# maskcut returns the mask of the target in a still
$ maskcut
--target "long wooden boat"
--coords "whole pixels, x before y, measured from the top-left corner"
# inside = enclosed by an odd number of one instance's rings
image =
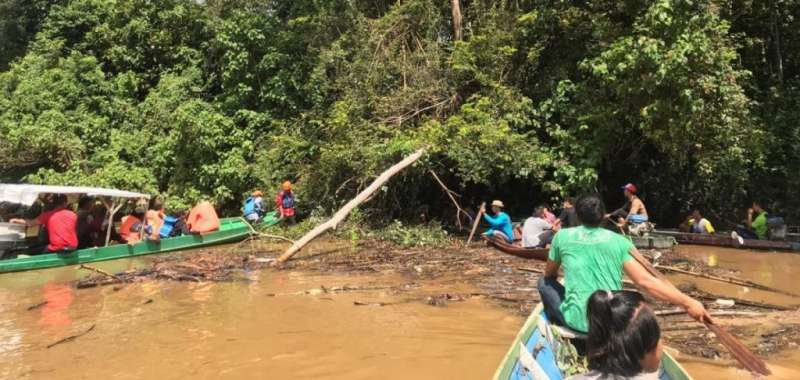
[[[488,245],[492,246],[501,251],[508,254],[528,259],[532,259],[546,261],[550,250],[546,248],[526,248],[516,245],[510,244],[500,239],[493,237],[488,237],[482,234],[482,239],[486,241]]]
[[[225,218],[220,220],[220,230],[202,235],[189,235],[163,239],[159,241],[143,241],[133,245],[121,244],[77,250],[67,254],[44,254],[5,260],[0,260],[0,273],[34,270],[134,257],[169,252],[192,249],[240,241],[251,235],[252,228],[243,218]],[[270,219],[270,223],[274,222]]]
[[[744,249],[772,250],[781,251],[800,251],[800,243],[795,242],[781,241],[758,240],[744,239],[742,243],[725,233],[710,235],[680,232],[668,230],[658,230],[654,232],[655,235],[670,236],[674,238],[678,243],[683,244],[704,245],[711,246],[728,247]]]
[[[493,380],[529,379],[536,380],[558,380],[566,377],[557,364],[556,357],[560,344],[553,331],[554,327],[550,325],[540,303],[525,322],[499,366],[494,375]],[[658,380],[691,380],[692,378],[668,352],[664,351],[658,375]]]

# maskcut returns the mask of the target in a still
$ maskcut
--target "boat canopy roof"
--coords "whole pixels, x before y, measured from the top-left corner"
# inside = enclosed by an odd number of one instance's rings
[[[102,196],[116,198],[141,198],[150,199],[149,195],[145,194],[113,189],[86,187],[19,184],[0,184],[0,202],[5,202],[25,205],[30,206],[37,200],[40,194],[77,194],[93,196]]]

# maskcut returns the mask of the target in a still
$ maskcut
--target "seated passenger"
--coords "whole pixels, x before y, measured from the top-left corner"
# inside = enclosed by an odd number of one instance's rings
[[[193,233],[206,233],[219,230],[220,226],[220,220],[212,204],[206,201],[202,201],[191,210],[188,217],[187,224]]]
[[[560,225],[562,228],[566,228],[575,227],[580,225],[574,207],[574,202],[573,198],[569,197],[563,200],[561,214],[559,215]]]
[[[36,252],[30,253],[53,252],[66,252],[75,250],[78,246],[77,225],[77,215],[71,210],[67,208],[68,202],[66,195],[58,194],[53,196],[53,209],[44,212],[37,218],[33,220],[15,219],[10,220],[11,223],[23,224],[27,226],[45,226],[47,231],[48,243],[45,247],[41,248]]]
[[[159,237],[163,239],[164,238],[176,237],[184,235],[188,235],[197,234],[197,233],[192,232],[186,223],[187,215],[186,210],[177,210],[164,218],[164,221],[159,231]]]
[[[260,222],[265,213],[263,205],[263,193],[257,190],[252,193],[252,195],[246,199],[243,209],[243,215],[246,220],[252,224],[256,224]]]
[[[747,218],[745,221],[745,225],[740,225],[736,226],[734,231],[731,233],[731,237],[743,244],[743,239],[754,239],[765,240],[768,236],[767,213],[763,208],[761,201],[753,201],[752,207],[747,210]]]
[[[522,246],[525,248],[543,248],[550,244],[554,235],[553,225],[544,219],[545,208],[540,206],[535,209],[532,217],[530,217],[524,222],[522,230]]]
[[[582,226],[563,230],[555,235],[549,253],[544,275],[539,281],[538,288],[547,318],[557,325],[564,326],[582,332],[588,332],[588,325],[586,307],[590,296],[597,290],[621,290],[623,273],[627,275],[639,289],[660,300],[680,306],[691,316],[700,322],[709,317],[702,303],[686,295],[669,283],[652,276],[633,256],[640,254],[630,241],[621,235],[601,227],[605,210],[602,202],[597,196],[589,196],[580,199],[576,206],[576,211]],[[564,284],[559,283],[557,279],[562,268],[564,273]]]
[[[628,223],[636,224],[643,223],[648,221],[648,213],[642,200],[636,195],[637,191],[637,187],[629,182],[622,188],[627,202],[620,208],[611,213],[606,215],[606,218],[616,218],[612,220],[622,227]]]
[[[78,201],[77,222],[78,248],[86,248],[94,246],[100,232],[99,226],[94,221],[93,209],[95,201],[94,197],[85,196],[81,196]]]
[[[703,217],[699,209],[695,209],[690,216],[686,219],[685,225],[687,226],[688,232],[692,233],[701,234],[707,235],[716,233],[712,224],[707,219]]]
[[[589,373],[573,376],[568,380],[610,380],[639,379],[648,374],[653,374],[659,369],[663,350],[660,328],[654,312],[646,303],[641,293],[632,291],[614,291],[598,290],[589,297],[587,317],[589,322],[588,334],[586,343]]]
[[[145,211],[142,207],[137,207],[127,216],[123,217],[119,232],[119,234],[124,243],[135,244],[142,240],[142,235],[140,232],[142,222],[145,218]]]
[[[159,232],[164,220],[165,215],[163,202],[159,198],[154,198],[150,200],[149,209],[145,215],[146,223],[149,226],[151,226],[152,231],[149,235],[149,239],[154,240],[159,240]]]
[[[491,204],[492,211],[495,216],[493,217],[486,214],[485,205],[480,210],[480,212],[484,213],[484,219],[491,227],[483,234],[487,236],[496,236],[506,240],[506,242],[511,243],[514,235],[513,233],[513,229],[510,217],[502,211],[504,204],[499,200],[494,200]]]

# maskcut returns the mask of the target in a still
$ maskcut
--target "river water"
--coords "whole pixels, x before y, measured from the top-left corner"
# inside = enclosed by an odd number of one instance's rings
[[[738,277],[800,295],[800,255],[791,253],[783,253],[741,250],[729,248],[694,246],[678,246],[677,251],[684,255],[711,265],[739,271]],[[789,306],[800,305],[800,298],[747,288],[741,286],[680,275],[671,275],[670,278],[675,282],[692,282],[704,291],[750,300]],[[750,374],[729,364],[724,364],[678,355],[678,359],[687,370],[697,379],[752,379]],[[770,359],[768,364],[774,375],[769,378],[782,379],[800,379],[800,351],[794,350]]]
[[[147,378],[250,379],[300,377],[326,379],[438,379],[443,378],[476,379],[490,378],[524,319],[485,300],[475,298],[438,308],[420,302],[420,295],[470,291],[468,285],[446,280],[425,283],[407,292],[394,293],[388,286],[401,286],[409,282],[399,275],[322,275],[284,271],[251,272],[248,281],[220,283],[147,282],[127,285],[116,291],[112,286],[75,290],[68,282],[87,274],[69,267],[49,270],[0,275],[0,378],[17,379],[140,379]],[[739,277],[800,293],[800,282],[793,279],[800,274],[800,255],[755,253],[729,249],[694,247],[679,247],[683,253],[717,265],[742,271]],[[674,276],[675,281],[691,281],[711,292],[776,303],[792,304],[797,299],[749,290],[736,286]],[[728,366],[678,355],[679,359],[696,378],[750,379],[749,373]],[[800,379],[800,352],[789,352],[768,362],[779,379]],[[146,265],[147,259],[98,263],[99,268],[114,272]],[[344,286],[371,288],[365,291],[321,292],[323,286],[327,289]],[[46,348],[62,339],[92,329],[89,333],[72,340]],[[46,301],[41,307],[27,309]],[[354,302],[370,304],[358,307]]]
[[[319,276],[298,273],[266,271],[252,276],[249,282],[213,283],[175,283],[157,282],[128,285],[116,292],[110,287],[76,290],[62,282],[75,277],[75,269],[61,269],[0,276],[0,377],[40,379],[92,379],[96,378],[139,379],[149,378],[252,379],[297,377],[327,379],[437,379],[442,378],[485,379],[491,376],[523,320],[476,298],[438,308],[419,302],[404,302],[409,294],[396,295],[387,290],[323,293],[318,290],[322,284],[328,289],[338,286],[375,287],[375,277]],[[73,341],[45,348],[62,338],[85,331],[93,325],[95,329]],[[378,279],[381,286],[404,283],[402,278],[384,277]],[[98,266],[111,271],[134,263],[117,263]],[[388,304],[384,306],[356,306],[353,301]],[[46,300],[48,304],[33,310],[26,308]],[[414,292],[434,291],[423,288]]]

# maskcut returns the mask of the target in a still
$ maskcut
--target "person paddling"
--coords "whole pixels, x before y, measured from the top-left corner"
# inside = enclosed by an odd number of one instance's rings
[[[510,217],[504,212],[502,210],[504,206],[503,202],[499,200],[495,200],[491,203],[491,207],[494,217],[486,214],[485,206],[481,207],[480,211],[483,215],[484,219],[491,227],[483,234],[487,236],[496,236],[503,239],[509,243],[513,243],[513,229]]]
[[[632,257],[639,252],[629,240],[619,234],[600,227],[604,219],[605,208],[601,200],[595,196],[587,196],[579,200],[576,206],[577,214],[582,226],[564,229],[554,236],[547,261],[544,275],[537,284],[547,316],[553,323],[586,333],[588,329],[587,312],[587,302],[592,293],[598,290],[616,291],[622,289],[622,274],[626,274],[638,288],[656,298],[679,306],[685,309],[689,315],[698,321],[702,321],[709,316],[702,303],[686,295],[672,285],[655,278]],[[557,281],[559,271],[563,268],[564,275],[564,286]]]

